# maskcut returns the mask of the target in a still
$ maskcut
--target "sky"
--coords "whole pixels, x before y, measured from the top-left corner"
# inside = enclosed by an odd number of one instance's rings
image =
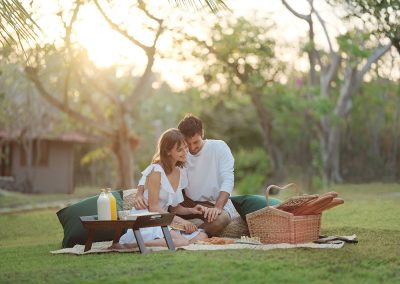
[[[308,71],[308,63],[305,57],[300,57],[296,48],[301,38],[306,36],[308,28],[304,21],[297,18],[286,9],[279,0],[227,0],[226,2],[232,11],[211,16],[208,12],[197,11],[172,6],[167,0],[163,3],[158,0],[150,0],[150,8],[157,16],[165,18],[169,25],[173,27],[182,27],[199,36],[207,37],[207,21],[201,20],[205,18],[211,22],[224,17],[241,16],[260,24],[270,21],[274,22],[276,26],[273,35],[282,47],[282,53],[278,56],[283,60],[296,62],[296,68],[302,71]],[[133,64],[138,67],[136,71],[140,73],[146,61],[143,51],[135,46],[109,27],[95,7],[91,5],[85,5],[79,12],[73,35],[73,39],[88,50],[89,56],[99,67],[107,67],[117,63],[122,68],[131,68]],[[63,28],[59,23],[59,18],[56,14],[60,7],[71,8],[74,1],[56,1],[36,0],[33,9],[41,12],[37,14],[37,20],[43,31],[42,36],[43,41],[50,41],[61,42],[60,36],[63,32]],[[162,78],[176,89],[181,89],[185,87],[184,75],[191,76],[197,72],[196,66],[191,62],[179,62],[165,58],[156,61],[153,70],[161,74]],[[108,9],[113,20],[125,24],[130,33],[145,43],[151,44],[152,36],[145,32],[141,25],[143,17],[134,11],[126,8],[126,1],[114,1],[117,5],[112,9]],[[340,13],[339,9],[334,10],[322,0],[314,0],[314,5],[325,21],[329,34],[333,37],[346,31],[346,27],[335,13]],[[297,11],[301,13],[308,13],[309,5],[307,0],[288,0],[289,4]],[[164,53],[170,52],[173,48],[171,39],[166,35],[160,38],[157,47]],[[320,24],[316,26],[316,40],[319,45],[327,47],[327,42]],[[180,18],[186,19],[180,22]],[[104,1],[99,2],[106,5]]]

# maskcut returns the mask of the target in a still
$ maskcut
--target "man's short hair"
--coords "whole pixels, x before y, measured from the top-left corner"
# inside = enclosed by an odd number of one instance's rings
[[[203,137],[203,128],[202,121],[197,117],[191,114],[187,114],[178,124],[178,128],[181,132],[186,138],[190,138],[197,134],[198,134]]]

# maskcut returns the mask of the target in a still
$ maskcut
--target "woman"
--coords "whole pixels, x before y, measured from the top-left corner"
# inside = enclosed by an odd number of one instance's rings
[[[148,203],[148,209],[142,210],[131,209],[131,213],[136,214],[150,211],[152,212],[167,213],[170,205],[173,212],[180,215],[184,215],[195,214],[202,215],[205,210],[204,206],[198,205],[192,208],[187,208],[180,205],[183,200],[182,190],[187,187],[188,183],[186,170],[184,167],[186,159],[186,146],[184,138],[178,129],[169,129],[161,135],[158,143],[157,150],[150,165],[141,173],[146,177],[146,190],[144,195]],[[172,222],[181,224],[185,228],[185,232],[171,230],[171,237],[176,247],[183,246],[207,238],[207,234],[200,230],[192,223],[177,216],[175,216]],[[145,242],[146,246],[167,246],[162,232],[161,227],[140,228],[141,234]],[[132,229],[129,229],[126,234],[121,237],[117,247],[129,247],[137,245]]]

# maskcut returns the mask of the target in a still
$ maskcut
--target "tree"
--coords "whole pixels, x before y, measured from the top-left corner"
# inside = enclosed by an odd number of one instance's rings
[[[400,55],[400,1],[396,0],[381,0],[377,1],[365,0],[328,0],[332,5],[337,4],[341,4],[345,6],[345,10],[348,11],[346,18],[352,19],[357,18],[361,19],[364,23],[368,25],[370,32],[378,36],[383,36],[389,38]]]
[[[340,121],[350,113],[352,106],[352,98],[359,90],[365,76],[373,64],[377,62],[392,46],[391,42],[383,45],[379,43],[372,48],[366,48],[365,42],[369,39],[362,32],[348,33],[337,38],[339,46],[339,50],[334,50],[330,36],[326,28],[324,21],[318,12],[314,7],[313,0],[309,0],[310,10],[309,14],[301,14],[297,12],[284,0],[281,0],[285,7],[294,15],[300,19],[306,21],[309,27],[307,51],[310,67],[310,79],[309,81],[310,89],[319,90],[318,96],[323,100],[333,105],[329,110],[320,116],[317,125],[319,136],[321,153],[325,183],[336,182],[342,182],[342,178],[340,172],[340,154],[339,150],[340,140]],[[324,57],[321,51],[317,49],[314,38],[314,18],[321,24],[329,47],[329,51]],[[337,80],[341,66],[344,71],[342,78],[339,82],[338,95],[335,94],[334,82]],[[311,91],[308,97],[311,99],[315,98]],[[321,72],[317,73],[317,65]]]
[[[34,65],[25,67],[26,73],[43,98],[57,109],[84,126],[89,127],[96,133],[104,138],[104,141],[109,141],[108,146],[115,158],[118,177],[116,185],[121,188],[131,188],[134,182],[133,177],[133,152],[138,142],[138,137],[134,134],[131,118],[131,111],[150,91],[153,78],[152,68],[154,64],[157,49],[156,45],[164,29],[163,20],[152,15],[143,1],[139,1],[137,7],[154,25],[148,30],[153,36],[152,44],[148,45],[143,44],[122,27],[116,24],[108,15],[98,1],[94,1],[97,8],[110,26],[133,44],[141,49],[147,58],[147,64],[139,77],[130,78],[129,82],[121,79],[114,85],[109,76],[115,76],[115,70],[103,71],[99,70],[87,60],[86,56],[80,56],[71,45],[69,35],[82,3],[77,0],[70,21],[65,25],[66,29],[65,46],[59,51],[67,55],[62,68],[58,69],[59,78],[63,78],[63,88],[57,92],[52,91],[50,84],[45,84],[41,78],[46,71],[47,64],[42,64],[46,54],[46,49],[38,49],[35,55]],[[71,86],[71,80],[76,82],[76,86]],[[76,91],[78,96],[72,96]]]
[[[286,175],[282,155],[274,135],[273,127],[274,119],[272,111],[265,105],[265,97],[269,91],[269,86],[276,80],[283,70],[283,64],[275,59],[274,49],[275,45],[274,41],[267,36],[268,28],[257,26],[242,18],[230,21],[217,23],[211,28],[212,32],[210,38],[206,40],[202,40],[194,36],[186,35],[186,38],[195,42],[200,47],[194,50],[193,55],[197,58],[206,58],[206,65],[204,69],[205,87],[210,93],[215,86],[217,86],[228,94],[236,93],[245,95],[249,97],[256,111],[262,135],[263,147],[265,151],[271,158],[274,176],[269,178],[269,182],[281,182]]]

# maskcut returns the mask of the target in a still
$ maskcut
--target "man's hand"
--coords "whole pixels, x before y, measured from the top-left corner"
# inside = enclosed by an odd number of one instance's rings
[[[214,221],[215,221],[218,216],[218,215],[222,213],[222,209],[217,208],[213,207],[215,208],[207,208],[205,209],[204,218],[210,223]]]
[[[134,206],[136,210],[147,209],[148,207],[148,201],[144,198],[144,194],[138,192],[135,197],[133,203]]]

